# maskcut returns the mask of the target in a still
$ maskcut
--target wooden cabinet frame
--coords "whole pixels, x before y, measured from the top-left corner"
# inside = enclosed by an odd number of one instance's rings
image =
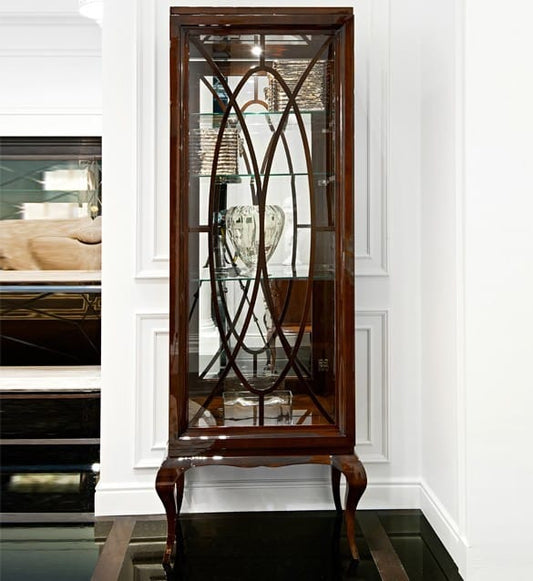
[[[315,463],[331,465],[333,497],[336,509],[342,511],[339,493],[340,474],[344,474],[347,481],[345,516],[352,558],[358,559],[354,528],[355,508],[366,487],[366,473],[355,453],[355,352],[354,185],[354,33],[351,9],[171,8],[171,78],[170,339],[170,404],[168,456],[158,472],[156,488],[167,513],[168,533],[164,562],[169,563],[175,542],[176,521],[182,502],[185,472],[192,467],[217,464],[244,467]],[[245,38],[256,35],[265,50],[267,37],[284,39],[294,34],[311,41],[324,37],[327,50],[326,64],[331,67],[328,106],[320,131],[312,132],[309,145],[302,136],[304,156],[308,169],[306,186],[310,200],[310,265],[324,258],[320,243],[329,236],[332,241],[331,277],[320,278],[312,265],[302,284],[306,285],[305,317],[313,320],[310,376],[317,377],[316,365],[327,372],[321,388],[318,379],[308,391],[319,421],[306,425],[266,425],[264,418],[264,394],[247,383],[246,374],[238,369],[237,353],[245,339],[238,335],[235,350],[223,345],[221,351],[249,391],[259,397],[259,426],[215,424],[202,428],[191,421],[190,398],[196,388],[190,347],[191,315],[196,300],[190,274],[198,271],[196,241],[204,233],[209,241],[209,272],[213,298],[218,291],[213,254],[214,213],[217,209],[217,161],[222,145],[222,134],[231,113],[244,134],[244,147],[251,149],[245,116],[222,77],[226,99],[222,109],[210,183],[208,223],[202,227],[195,204],[199,203],[192,163],[192,118],[199,113],[195,82],[190,80],[205,59],[219,75],[225,75],[226,62],[216,60],[205,46],[210,35],[219,39],[239,38],[231,43],[231,61],[227,66],[245,77],[255,71],[275,77],[286,93],[287,107],[276,113],[281,119],[277,129],[272,129],[274,143],[280,143],[288,114],[293,116],[303,136],[303,117],[295,102],[308,70],[293,88],[276,76],[271,62],[261,55],[255,63],[247,61]],[[274,153],[267,151],[261,165],[251,152],[247,171],[256,183],[260,219],[264,217],[270,167]],[[261,285],[267,310],[274,312],[265,247],[265,226],[260,227],[258,263],[250,284]],[[294,366],[297,376],[290,385],[302,383],[303,366],[298,367],[282,330],[284,319],[274,317],[273,336],[278,335],[286,354],[287,367]],[[222,379],[213,378],[213,395],[203,400],[206,410],[220,393]],[[320,388],[328,395],[331,414],[320,406]],[[271,51],[285,57],[285,47],[281,41]],[[298,46],[286,50],[291,58],[301,58]],[[321,116],[322,111],[308,113],[309,120]],[[220,330],[221,342],[226,344],[224,332]],[[319,343],[324,356],[313,347]],[[326,54],[324,47],[314,60]],[[268,338],[267,348],[275,344]],[[223,316],[216,319],[220,328]],[[237,277],[242,288],[244,278]],[[316,178],[324,172],[326,179]]]

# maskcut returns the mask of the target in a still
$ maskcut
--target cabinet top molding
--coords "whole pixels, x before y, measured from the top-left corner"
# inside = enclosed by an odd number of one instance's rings
[[[322,28],[330,26],[339,27],[353,18],[353,8],[254,8],[253,10],[235,7],[222,9],[211,7],[202,8],[194,7],[172,7],[170,11],[171,17],[179,20],[180,24],[192,26],[217,26],[248,27],[252,24],[275,28],[280,27],[280,21],[284,20],[282,26],[295,26],[304,23],[307,28],[317,26]],[[287,18],[292,18],[293,22],[287,22]]]

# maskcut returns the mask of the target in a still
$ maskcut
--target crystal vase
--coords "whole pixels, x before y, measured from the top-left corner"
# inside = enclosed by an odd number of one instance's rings
[[[228,208],[226,212],[226,227],[227,235],[233,247],[235,254],[246,266],[249,271],[253,270],[256,266],[258,261],[260,228],[259,217],[259,207],[251,205],[240,205]],[[264,245],[266,262],[271,258],[279,242],[284,227],[285,217],[283,209],[276,205],[266,205],[264,216]]]

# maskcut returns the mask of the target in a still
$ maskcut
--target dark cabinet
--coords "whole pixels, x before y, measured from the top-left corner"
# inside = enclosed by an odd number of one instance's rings
[[[358,559],[354,530],[354,512],[367,483],[364,468],[355,454],[354,187],[354,38],[352,9],[216,9],[172,8],[171,13],[171,39],[170,390],[169,455],[158,472],[156,488],[167,512],[168,534],[165,562],[171,557],[186,470],[203,465],[270,466],[310,463],[331,465],[334,504],[340,512],[339,484],[341,472],[347,479],[346,522],[352,557]]]

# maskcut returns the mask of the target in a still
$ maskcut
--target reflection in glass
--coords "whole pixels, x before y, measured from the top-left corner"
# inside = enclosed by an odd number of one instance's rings
[[[325,34],[286,35],[258,34],[208,35],[189,33],[189,70],[187,124],[189,166],[187,176],[189,297],[188,342],[189,396],[196,412],[189,406],[189,426],[194,427],[283,426],[333,424],[335,420],[334,300],[335,290],[335,248],[334,197],[336,157],[332,131],[334,116],[332,36]]]
[[[0,139],[0,271],[99,271],[101,267],[101,149],[100,140],[95,138],[14,138],[5,137]]]

